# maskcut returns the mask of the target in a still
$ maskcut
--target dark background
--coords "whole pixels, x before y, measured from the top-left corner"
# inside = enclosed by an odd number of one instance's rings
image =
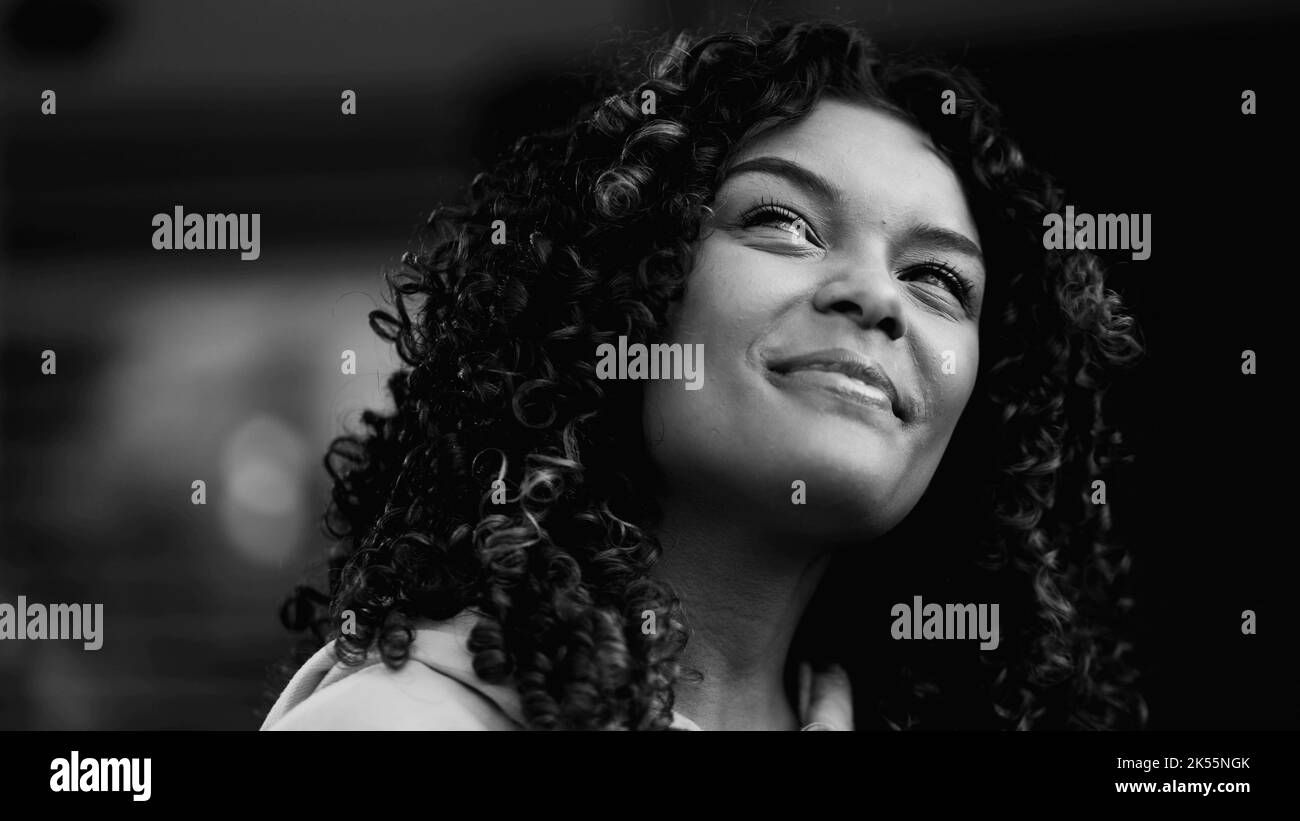
[[[1111,281],[1138,313],[1150,354],[1141,370],[1118,385],[1115,406],[1138,460],[1108,496],[1133,551],[1142,659],[1152,729],[1296,728],[1293,595],[1292,409],[1286,394],[1296,304],[1294,278],[1294,4],[1249,0],[1131,2],[695,3],[673,0],[422,3],[49,1],[0,3],[3,95],[0,309],[0,601],[104,602],[106,645],[92,654],[74,642],[0,641],[0,729],[252,728],[266,671],[289,647],[275,617],[280,600],[327,546],[316,525],[328,492],[320,458],[330,437],[382,397],[380,384],[395,360],[368,328],[365,314],[381,300],[383,270],[395,265],[415,229],[439,199],[450,198],[510,136],[557,102],[557,78],[620,31],[644,31],[806,11],[858,23],[886,47],[936,50],[983,76],[1031,158],[1056,173],[1079,212],[1152,212],[1152,259],[1115,262]],[[261,212],[262,258],[241,263],[236,252],[154,252],[150,218],[178,204],[190,212]],[[1259,635],[1241,636],[1240,612],[1256,610]],[[358,115],[340,115],[341,90],[357,91]],[[58,114],[40,115],[41,90],[57,91]],[[1241,115],[1241,90],[1257,91],[1259,114]],[[357,351],[358,375],[340,374],[341,350]],[[1256,350],[1260,374],[1240,374],[1242,350]],[[190,505],[192,480],[207,481],[207,506]],[[42,350],[57,351],[58,375],[41,375]]]

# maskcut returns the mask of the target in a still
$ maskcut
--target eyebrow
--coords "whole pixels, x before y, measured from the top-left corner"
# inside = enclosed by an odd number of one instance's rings
[[[840,203],[844,200],[841,192],[827,180],[814,172],[794,162],[777,157],[765,156],[745,161],[729,168],[722,179],[723,184],[732,177],[745,173],[763,173],[782,177],[830,202]]]
[[[905,244],[920,244],[946,251],[971,257],[983,264],[983,252],[976,243],[961,233],[927,223],[923,223],[910,227],[901,240]]]
[[[781,177],[831,203],[842,204],[845,198],[837,187],[822,176],[790,160],[772,156],[763,156],[734,165],[723,176],[722,183],[735,176],[745,173],[762,173]],[[901,239],[904,244],[924,244],[938,249],[971,257],[983,263],[982,249],[973,240],[958,232],[928,223],[912,226]]]

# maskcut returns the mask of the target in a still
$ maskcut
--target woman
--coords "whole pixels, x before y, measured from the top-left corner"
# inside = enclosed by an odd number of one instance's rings
[[[974,81],[933,64],[886,60],[860,33],[832,23],[802,23],[670,42],[644,72],[622,69],[616,92],[588,106],[565,128],[524,138],[471,186],[464,205],[434,212],[429,242],[392,281],[396,313],[372,313],[372,324],[408,365],[389,380],[395,410],[364,414],[365,431],[335,440],[325,461],[334,480],[330,599],[301,587],[284,620],[333,640],[304,665],[265,721],[266,728],[352,727],[594,729],[1106,728],[1141,724],[1143,709],[1119,634],[1121,561],[1095,481],[1106,481],[1120,439],[1101,419],[1106,372],[1137,356],[1134,329],[1088,251],[1044,251],[1042,217],[1065,207],[1061,192],[1022,157]]]

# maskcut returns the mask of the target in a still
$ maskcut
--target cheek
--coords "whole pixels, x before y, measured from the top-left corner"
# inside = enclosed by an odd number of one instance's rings
[[[925,376],[931,401],[932,425],[939,434],[947,435],[954,429],[972,393],[976,380],[979,362],[979,341],[977,329],[972,323],[958,327],[945,328],[931,335],[934,344],[929,346],[924,358],[927,363]]]
[[[671,342],[703,345],[706,379],[701,395],[727,395],[734,391],[747,389],[745,370],[753,347],[778,319],[784,306],[789,304],[798,280],[768,256],[724,241],[706,241],[696,257],[694,266],[687,279],[684,295],[668,312],[666,335]]]
[[[747,246],[718,229],[700,243],[694,258],[694,265],[686,280],[686,294],[682,311],[683,331],[690,324],[697,331],[705,331],[713,327],[751,327],[770,319],[773,312],[796,297],[808,275],[796,262],[768,252]]]
[[[730,243],[705,241],[697,254],[681,300],[668,309],[664,338],[671,343],[702,344],[704,379],[700,390],[686,391],[680,382],[650,380],[645,383],[643,423],[646,440],[658,465],[679,485],[691,480],[719,479],[733,467],[737,458],[773,421],[765,417],[756,391],[761,388],[748,368],[749,357],[764,328],[774,321],[781,298],[780,286],[792,282],[758,254]]]

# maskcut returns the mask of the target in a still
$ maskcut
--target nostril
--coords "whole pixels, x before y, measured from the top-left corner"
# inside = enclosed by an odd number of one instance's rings
[[[896,339],[902,336],[902,324],[898,318],[890,316],[884,318],[878,323],[880,328],[892,339]]]
[[[904,328],[901,318],[892,312],[880,312],[884,315],[876,315],[875,320],[871,324],[881,330],[891,339],[896,339],[902,336]],[[856,321],[861,324],[866,321],[867,313],[858,302],[847,300],[841,300],[833,305],[831,310],[850,316]]]

